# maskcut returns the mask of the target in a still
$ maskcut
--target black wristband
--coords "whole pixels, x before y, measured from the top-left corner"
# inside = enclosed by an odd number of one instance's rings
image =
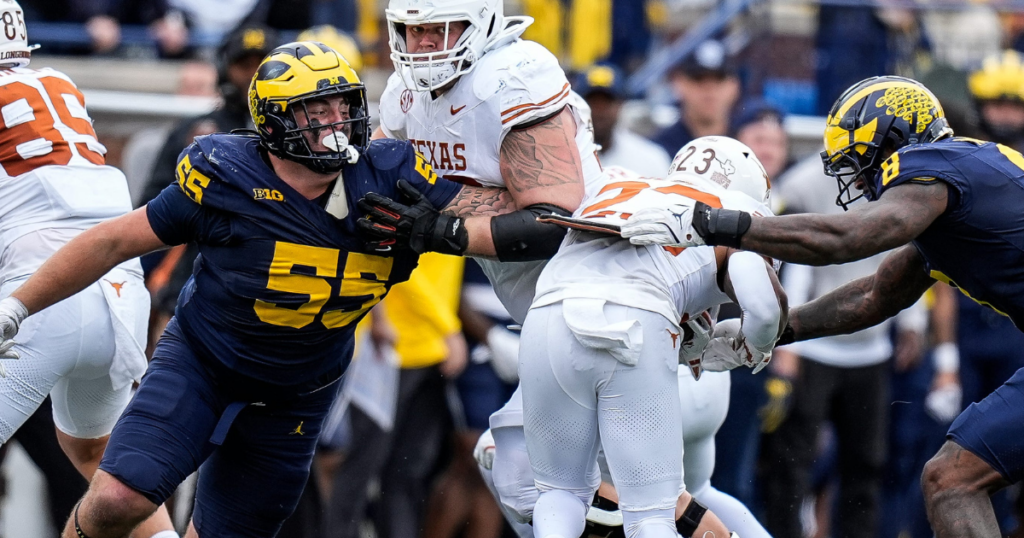
[[[426,250],[451,255],[462,255],[468,247],[468,234],[462,218],[444,214],[439,214],[428,237]]]
[[[795,334],[794,330],[791,325],[787,324],[775,345],[777,347],[787,345],[795,342]]]
[[[697,202],[694,209],[693,226],[695,230],[701,237],[707,245],[718,245],[736,248],[740,248],[740,238],[749,230],[752,220],[750,214],[741,211],[717,208],[713,208],[702,202]]]
[[[676,521],[676,531],[684,538],[691,538],[696,531],[704,515],[708,509],[695,498],[691,498],[690,502],[684,510],[682,515]]]

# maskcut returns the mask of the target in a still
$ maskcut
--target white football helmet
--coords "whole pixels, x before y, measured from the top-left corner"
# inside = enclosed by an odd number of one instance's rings
[[[516,38],[534,21],[531,17],[503,17],[503,0],[390,0],[386,11],[392,60],[396,70],[403,79],[407,88],[416,91],[431,91],[442,87],[455,78],[472,70],[478,59],[488,51]],[[446,24],[444,43],[448,42],[449,24],[458,21],[466,22],[468,26],[453,47],[427,53],[411,53],[407,50],[405,27],[409,25]]]
[[[727,190],[741,192],[762,203],[768,204],[770,197],[770,181],[762,164],[749,147],[735,139],[723,136],[705,136],[694,140],[687,144],[677,152],[670,166],[668,179],[689,183],[709,182]]]
[[[39,45],[28,45],[26,26],[24,20],[24,12],[16,0],[0,0],[0,67],[26,67],[30,61],[31,51],[37,49]]]

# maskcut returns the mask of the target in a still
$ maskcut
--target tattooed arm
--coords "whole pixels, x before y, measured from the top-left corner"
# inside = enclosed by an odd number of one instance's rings
[[[444,213],[465,218],[464,224],[468,233],[468,244],[465,254],[479,257],[496,257],[496,252],[491,235],[491,217],[512,212],[518,209],[517,205],[510,192],[506,189],[465,186],[443,211]]]
[[[549,119],[530,127],[510,132],[502,142],[499,162],[501,172],[508,189],[502,190],[466,187],[445,211],[457,215],[470,214],[475,216],[466,219],[465,226],[470,236],[466,254],[481,257],[499,257],[492,233],[491,216],[507,213],[536,204],[552,204],[571,212],[581,204],[584,191],[582,164],[575,140],[576,131],[575,120],[567,107]],[[469,208],[484,204],[483,211]]]
[[[925,262],[915,246],[907,245],[888,255],[879,267],[875,274],[850,282],[815,300],[790,310],[788,333],[792,330],[791,339],[785,332],[779,344],[841,334],[849,334],[878,324],[913,304],[934,282],[925,270]]]
[[[521,208],[540,203],[553,204],[573,212],[582,201],[584,193],[582,163],[575,140],[576,132],[575,120],[568,106],[559,113],[539,123],[523,129],[515,129],[506,136],[501,145],[499,163],[502,176],[512,196]]]
[[[506,189],[500,188],[464,186],[462,189],[442,211],[448,214],[461,217],[490,217],[515,211],[518,207],[510,192]]]
[[[879,201],[863,204],[841,215],[802,214],[798,215],[752,219],[749,230],[743,235],[740,244],[742,249],[753,251],[787,262],[814,265],[839,264],[857,260],[904,245],[922,233],[947,208],[948,188],[941,180],[926,184],[903,184],[884,191]]]

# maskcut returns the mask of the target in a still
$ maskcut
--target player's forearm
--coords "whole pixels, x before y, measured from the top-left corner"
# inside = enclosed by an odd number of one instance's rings
[[[145,220],[144,208],[127,215],[102,223],[82,233],[60,249],[42,265],[28,281],[13,292],[12,296],[20,300],[32,314],[75,294],[96,281],[120,263],[163,246],[146,222],[145,230],[138,228],[139,214]],[[145,237],[146,230],[151,237]]]
[[[853,281],[791,311],[789,323],[792,330],[792,340],[798,341],[833,335],[852,333],[878,324],[912,305],[935,282],[925,270],[924,260],[914,246],[906,246],[889,254],[880,265],[875,274]],[[783,341],[789,340],[790,336],[784,335]]]
[[[488,216],[477,216],[465,219],[464,224],[467,230],[469,240],[467,248],[464,254],[468,256],[483,258],[497,258],[497,254],[494,243],[491,231],[491,223],[492,217]]]
[[[865,233],[865,229],[843,216],[807,214],[777,217],[753,218],[749,229],[742,237],[740,245],[742,249],[752,251],[787,262],[808,265],[825,265],[846,263],[868,257],[898,245],[879,245],[877,235]]]
[[[842,334],[849,334],[878,324],[899,312],[898,308],[888,307],[873,294],[873,275],[849,283],[815,300],[790,310],[789,325],[793,331],[793,341],[800,341]]]

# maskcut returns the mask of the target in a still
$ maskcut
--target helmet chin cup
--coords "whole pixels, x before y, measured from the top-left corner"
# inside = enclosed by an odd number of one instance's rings
[[[456,61],[447,61],[442,63],[434,62],[423,64],[405,66],[401,66],[403,78],[406,83],[407,87],[414,88],[419,91],[428,91],[440,88],[456,77],[459,73],[455,66]],[[459,64],[463,61],[459,59]]]

